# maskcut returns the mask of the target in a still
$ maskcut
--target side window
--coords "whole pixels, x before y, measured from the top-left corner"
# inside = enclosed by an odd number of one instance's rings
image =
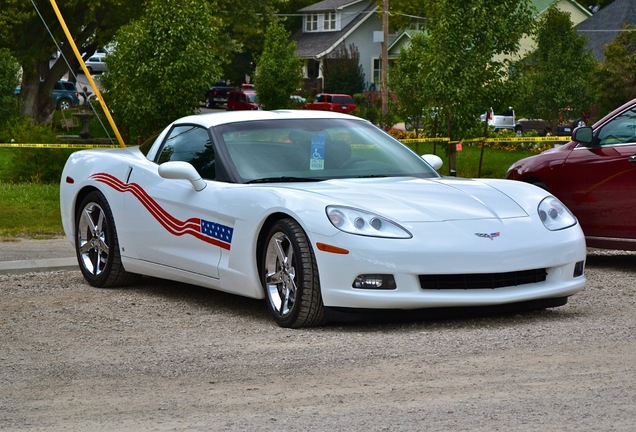
[[[159,164],[170,161],[183,161],[191,163],[194,167],[204,179],[214,180],[216,176],[215,169],[215,160],[214,147],[207,130],[198,126],[188,125],[180,125],[174,127],[168,135],[161,149],[155,162]]]
[[[632,143],[636,143],[636,108],[632,108],[620,114],[602,127],[598,134],[599,144],[602,146],[606,146],[618,144]]]

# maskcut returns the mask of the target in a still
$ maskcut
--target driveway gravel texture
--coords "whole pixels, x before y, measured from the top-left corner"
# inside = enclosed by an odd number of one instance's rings
[[[78,270],[0,275],[0,431],[538,431],[635,431],[636,423],[636,252],[590,250],[587,263],[588,286],[563,307],[532,312],[387,321],[371,320],[298,330],[281,329],[269,318],[264,302],[182,284],[145,277],[138,286],[121,289],[90,288]]]

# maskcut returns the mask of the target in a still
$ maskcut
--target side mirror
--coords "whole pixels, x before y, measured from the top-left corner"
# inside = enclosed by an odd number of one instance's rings
[[[190,163],[182,161],[173,161],[171,162],[166,162],[160,165],[158,169],[158,172],[161,177],[167,179],[181,179],[190,181],[193,187],[197,191],[202,191],[207,185],[207,184],[196,170]]]
[[[593,131],[591,127],[586,126],[582,126],[575,129],[572,135],[572,140],[583,145],[587,147],[592,147],[594,140]]]
[[[423,160],[433,167],[436,171],[440,169],[443,165],[443,161],[439,156],[432,154],[425,154],[421,156]]]

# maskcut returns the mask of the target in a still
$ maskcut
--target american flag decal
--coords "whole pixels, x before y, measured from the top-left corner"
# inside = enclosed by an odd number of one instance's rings
[[[217,223],[201,219],[201,231],[203,234],[220,241],[227,243],[228,245],[231,244],[233,232],[233,228]]]
[[[92,179],[105,184],[120,192],[129,192],[139,200],[140,202],[157,221],[162,227],[175,236],[190,235],[226,250],[230,250],[233,233],[233,228],[216,222],[204,220],[199,218],[192,218],[182,221],[174,217],[164,209],[151,197],[147,193],[142,187],[135,183],[125,183],[110,174],[102,173],[96,173],[91,176]]]

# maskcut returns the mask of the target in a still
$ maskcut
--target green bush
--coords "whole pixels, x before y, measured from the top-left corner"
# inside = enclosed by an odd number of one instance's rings
[[[40,183],[59,183],[65,161],[74,150],[69,149],[43,148],[23,148],[8,149],[3,154],[5,159],[9,159],[10,163],[5,160],[0,166],[4,168],[0,172],[0,180],[9,183],[31,182]],[[50,126],[40,125],[34,125],[26,119],[21,119],[13,123],[0,133],[0,142],[8,142],[38,144],[45,144],[56,143],[56,132]]]
[[[19,83],[18,75],[19,67],[17,62],[7,49],[0,49],[0,130],[4,129],[7,123],[18,117],[18,99],[14,94],[14,89]]]

